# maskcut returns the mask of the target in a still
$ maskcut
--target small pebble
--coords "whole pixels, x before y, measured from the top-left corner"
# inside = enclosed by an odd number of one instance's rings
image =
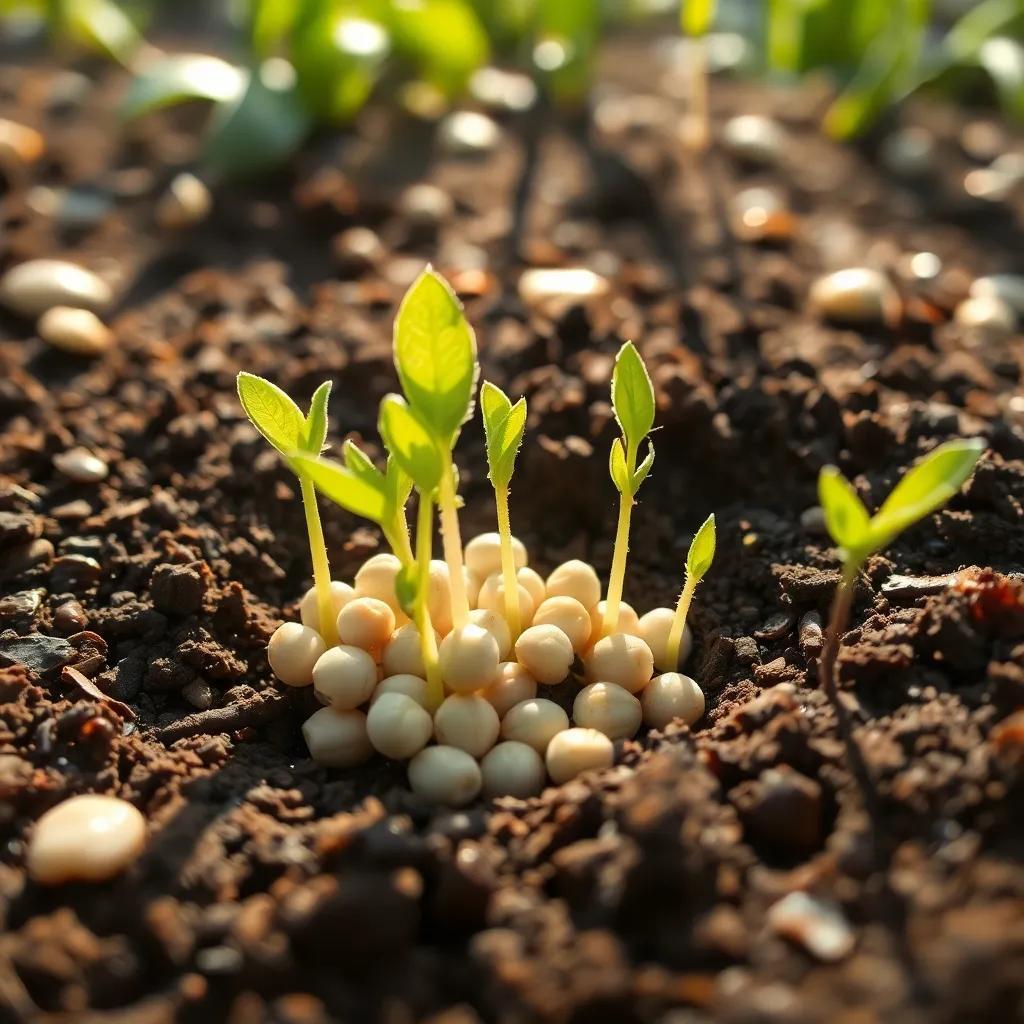
[[[146,843],[146,823],[142,814],[132,804],[115,797],[95,795],[79,795],[66,800],[45,813],[37,823],[28,845],[26,860],[28,872],[35,881],[49,885],[75,880],[102,881],[113,877],[138,858]]]
[[[91,310],[62,306],[54,306],[46,311],[39,319],[37,330],[42,339],[56,348],[72,354],[93,357],[101,355],[111,347],[113,340],[113,333]]]
[[[1024,315],[1024,277],[1012,274],[994,274],[978,278],[972,283],[969,293],[971,298],[998,298],[1011,307],[1018,316]]]
[[[961,326],[974,329],[993,336],[999,336],[1011,334],[1015,330],[1017,318],[1012,308],[1002,299],[994,295],[972,296],[959,303],[954,312],[954,321]]]
[[[108,464],[84,448],[77,447],[58,454],[53,457],[53,463],[56,469],[69,479],[77,483],[96,483],[106,478],[109,472]]]
[[[435,228],[452,217],[455,209],[454,202],[449,194],[436,186],[426,183],[418,183],[407,188],[400,198],[398,205],[399,211],[415,226],[425,228]]]
[[[195,175],[187,172],[177,175],[170,183],[166,191],[158,200],[155,211],[155,220],[160,227],[169,230],[181,230],[199,224],[209,216],[213,206],[213,198],[207,185]]]
[[[46,147],[44,138],[41,133],[32,128],[4,118],[0,118],[0,163],[15,161],[25,166],[35,163],[44,155]]]
[[[824,512],[821,506],[814,505],[804,510],[800,515],[800,524],[802,529],[809,534],[818,537],[828,537],[828,532]]]
[[[527,305],[549,316],[557,316],[571,306],[578,305],[587,306],[604,298],[610,290],[609,282],[603,277],[586,268],[559,268],[543,269],[537,268],[525,271],[520,278],[518,287],[520,296]]]
[[[476,71],[470,80],[469,86],[470,94],[480,103],[496,111],[523,112],[530,109],[537,100],[537,88],[530,77],[521,73],[508,71],[494,67],[485,67]]]
[[[935,163],[935,140],[929,131],[918,127],[911,127],[898,130],[886,137],[880,148],[880,157],[884,166],[893,173],[901,177],[910,178],[920,177],[930,172]]]
[[[64,188],[56,189],[45,186],[36,186],[29,190],[26,201],[30,209],[42,216],[54,219],[61,227],[73,229],[92,228],[113,210],[114,203],[110,194],[93,189],[81,188]]]
[[[14,266],[0,278],[0,302],[16,313],[28,318],[36,318],[55,306],[69,306],[97,311],[109,306],[113,299],[111,288],[97,275],[73,263],[50,259],[35,259]]]
[[[823,962],[832,963],[840,961],[852,952],[855,942],[854,932],[838,907],[815,898],[805,892],[799,891],[786,895],[769,909],[767,916],[768,925],[776,933],[803,947],[807,952]]]
[[[455,111],[444,118],[439,127],[438,138],[443,149],[450,154],[462,156],[482,156],[493,151],[500,142],[501,132],[498,126],[489,116],[473,111]]]
[[[354,275],[367,271],[384,257],[385,251],[380,238],[374,231],[366,227],[356,226],[347,229],[334,236],[331,243],[332,253],[335,261],[344,272]]]
[[[761,165],[771,165],[778,162],[786,142],[786,133],[776,121],[761,115],[747,114],[731,118],[722,128],[722,141],[726,149],[736,158],[749,163]]]
[[[763,188],[750,188],[742,191],[733,199],[733,230],[740,239],[753,242],[782,242],[790,240],[795,233],[796,219],[780,196],[771,190]]]
[[[846,324],[891,323],[898,318],[900,307],[898,296],[883,273],[870,268],[858,267],[841,270],[821,277],[810,287],[809,306],[823,317],[834,322]]]

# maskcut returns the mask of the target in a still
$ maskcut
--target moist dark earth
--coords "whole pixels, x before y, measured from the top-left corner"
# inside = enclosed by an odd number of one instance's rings
[[[451,158],[432,144],[433,129],[386,108],[369,110],[357,134],[316,137],[289,170],[259,184],[218,186],[210,220],[178,234],[154,227],[154,205],[173,168],[194,159],[200,111],[175,111],[122,131],[111,111],[125,79],[100,67],[91,86],[40,58],[0,69],[0,113],[44,130],[48,153],[32,169],[7,168],[0,187],[0,262],[64,255],[104,274],[118,289],[112,350],[90,361],[46,347],[23,320],[0,317],[0,1021],[471,1022],[1007,1022],[1024,1016],[1024,343],[956,327],[950,313],[978,273],[1022,270],[1024,193],[980,203],[962,190],[982,136],[1000,151],[1022,143],[1004,124],[924,104],[902,114],[939,140],[932,171],[907,182],[878,169],[878,133],[854,147],[828,142],[815,127],[826,97],[815,88],[782,93],[722,80],[712,85],[713,120],[748,111],[776,114],[790,135],[777,169],[745,168],[717,146],[700,159],[678,148],[679,103],[660,87],[655,59],[641,46],[612,63],[620,82],[591,133],[556,112],[503,121],[503,144],[482,159]],[[484,376],[529,400],[528,439],[513,486],[512,522],[541,572],[577,555],[607,572],[616,506],[606,456],[615,429],[607,394],[611,358],[632,337],[650,365],[658,400],[657,462],[636,509],[626,598],[641,611],[674,600],[692,531],[714,510],[720,553],[695,602],[692,672],[708,698],[703,720],[618,744],[616,765],[525,801],[507,799],[439,813],[406,791],[403,767],[378,759],[360,771],[325,770],[309,761],[298,730],[313,698],[274,684],[263,646],[309,585],[309,558],[296,482],[243,418],[233,390],[237,370],[266,374],[303,402],[325,377],[333,380],[330,442],[357,436],[377,455],[375,403],[397,384],[390,359],[391,321],[403,290],[428,260],[456,284],[477,333]],[[984,436],[989,449],[962,494],[868,563],[839,660],[840,683],[875,790],[870,816],[814,672],[838,564],[814,507],[817,470],[835,461],[874,508],[918,455],[952,436]],[[118,794],[141,808],[152,828],[147,852],[110,883],[43,888],[27,879],[22,862],[34,821],[58,801],[83,792]],[[904,315],[890,326],[838,329],[807,312],[806,290],[821,271],[867,263],[887,268],[904,298]],[[611,282],[607,297],[549,312],[525,304],[515,282],[525,266],[588,265]],[[768,246],[736,239],[727,212],[735,193],[753,184],[777,187],[796,216],[792,240]],[[466,537],[494,527],[481,428],[471,422],[459,443]],[[347,579],[383,543],[376,530],[331,506],[322,509],[335,578]],[[33,186],[86,188],[110,201],[84,224],[33,212]],[[55,469],[53,457],[80,444],[110,464],[103,482],[76,484]],[[440,185],[454,208],[411,215],[400,194],[415,180]],[[338,233],[369,226],[382,242],[370,260],[339,252]],[[916,280],[906,257],[925,250],[943,261],[937,278]],[[574,685],[554,689],[568,707]]]

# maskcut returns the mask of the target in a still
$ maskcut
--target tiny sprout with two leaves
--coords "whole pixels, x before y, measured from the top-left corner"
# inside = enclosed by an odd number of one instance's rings
[[[296,403],[279,387],[254,374],[243,372],[238,375],[237,386],[240,401],[249,419],[259,432],[280,454],[299,480],[310,546],[320,632],[328,646],[338,641],[331,597],[331,574],[313,483],[300,457],[316,458],[324,446],[328,426],[327,407],[332,384],[328,381],[319,386],[313,396],[308,415],[304,415]]]
[[[613,410],[623,436],[614,440],[611,446],[609,468],[612,480],[620,494],[620,505],[602,630],[605,635],[616,631],[624,584],[628,551],[631,516],[636,493],[653,466],[655,446],[648,440],[648,453],[639,467],[637,462],[641,445],[653,428],[655,413],[655,399],[653,386],[645,366],[634,344],[626,341],[617,355],[612,377],[611,393]]]

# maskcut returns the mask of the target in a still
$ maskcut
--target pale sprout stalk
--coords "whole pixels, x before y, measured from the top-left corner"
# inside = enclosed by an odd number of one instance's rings
[[[319,515],[314,485],[306,476],[300,475],[300,488],[310,546],[320,632],[327,647],[331,647],[338,643],[335,615],[331,598],[331,576],[322,527]]]
[[[697,578],[688,576],[685,582],[676,607],[666,644],[666,662],[673,670],[677,666],[689,608],[698,582]]]
[[[500,539],[500,547],[506,616],[513,644],[522,631],[518,589],[518,580],[513,549],[509,507],[509,490],[507,486],[495,488],[498,527]]]
[[[439,488],[440,496],[441,529],[445,560],[448,566],[450,579],[452,620],[453,628],[458,630],[469,622],[469,604],[466,590],[463,566],[463,554],[454,483],[454,468],[449,454],[443,470]]]
[[[627,559],[633,498],[632,494],[621,493],[619,512],[602,629],[602,636],[616,631],[619,617],[620,604],[622,599]],[[630,476],[635,471],[636,449],[630,444],[627,451],[627,466]]]
[[[684,115],[681,134],[685,148],[695,152],[702,152],[707,149],[710,141],[708,103],[707,43],[705,38],[692,40],[688,52],[689,61],[688,70],[689,86],[688,107]]]
[[[444,698],[444,688],[439,664],[437,642],[429,614],[426,584],[432,552],[433,503],[429,496],[420,493],[417,522],[416,553],[420,581],[414,608],[414,620],[420,636],[422,658],[427,679],[427,700],[431,711],[437,710]]]

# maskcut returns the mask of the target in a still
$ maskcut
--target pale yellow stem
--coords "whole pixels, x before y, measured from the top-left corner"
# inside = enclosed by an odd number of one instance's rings
[[[453,628],[460,628],[466,625],[469,619],[469,606],[463,569],[463,555],[453,475],[453,467],[450,454],[446,461],[440,484],[440,503],[441,523],[444,557],[449,569]]]
[[[621,494],[618,519],[612,562],[606,598],[606,607],[602,627],[602,635],[608,635],[617,629],[621,601],[623,592],[629,541],[629,536],[633,498],[627,494]]]
[[[707,59],[707,46],[706,39],[702,38],[698,40],[692,40],[687,50],[692,59],[688,69],[689,87],[688,107],[684,115],[681,134],[684,146],[688,149],[698,153],[707,150],[710,140]]]
[[[433,503],[429,497],[420,493],[417,526],[417,560],[420,579],[414,609],[414,617],[417,629],[420,635],[421,653],[427,680],[427,700],[431,710],[437,710],[444,698],[444,688],[439,665],[437,643],[430,616],[428,604],[428,589],[429,569],[432,553]]]
[[[678,667],[680,651],[688,612],[698,581],[699,580],[687,577],[677,604],[667,640],[665,662],[664,666],[657,666],[664,671],[676,671]]]
[[[500,539],[501,557],[506,618],[514,644],[522,631],[517,574],[513,550],[509,508],[509,492],[507,487],[495,487],[495,493],[498,528]]]
[[[331,575],[317,503],[314,484],[304,476],[300,476],[299,480],[310,547],[320,633],[326,645],[332,647],[338,643],[337,627],[331,597]]]

